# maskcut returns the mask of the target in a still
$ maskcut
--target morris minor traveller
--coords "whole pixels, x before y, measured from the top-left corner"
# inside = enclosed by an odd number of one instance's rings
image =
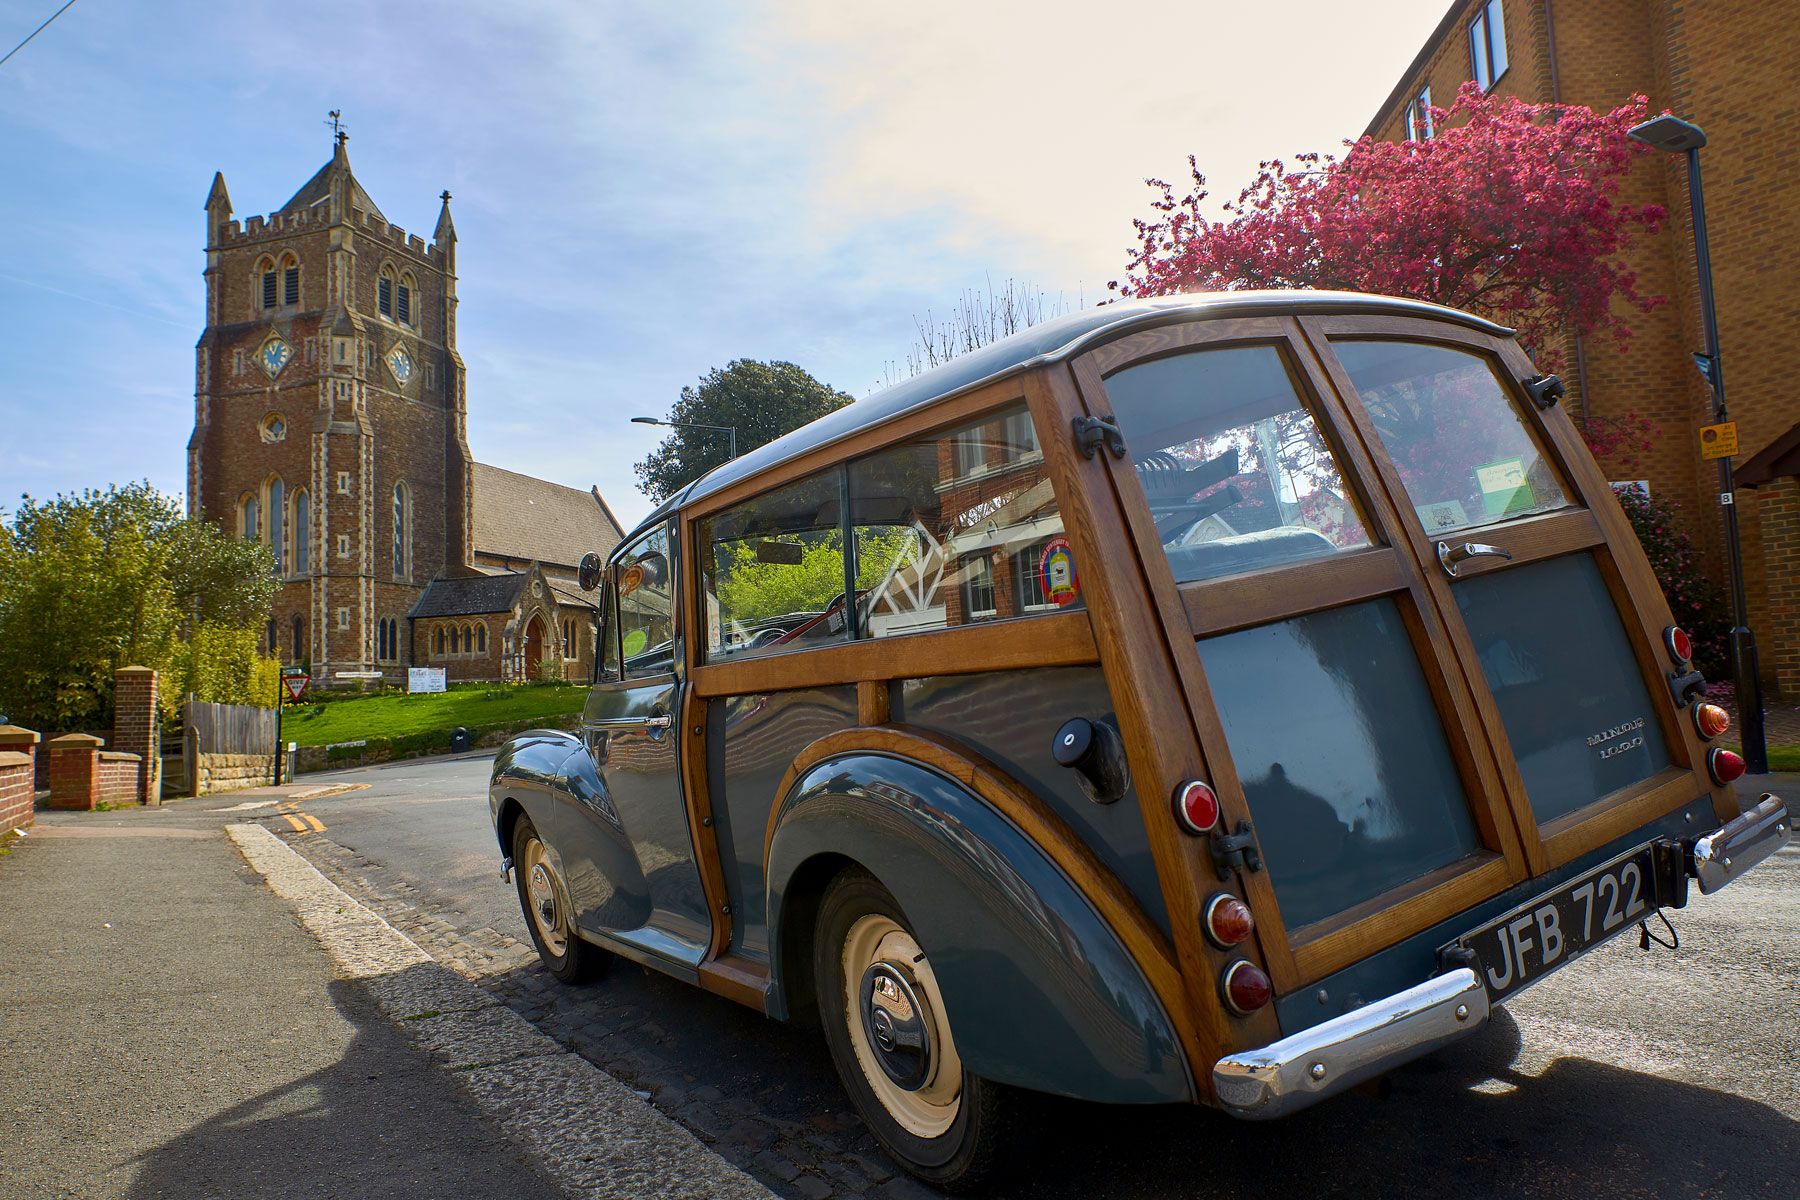
[[[837,411],[687,484],[583,577],[598,592],[600,649],[579,734],[537,731],[507,743],[492,769],[491,810],[500,850],[543,964],[573,983],[622,955],[777,1018],[817,1019],[847,1091],[873,1134],[908,1172],[942,1187],[971,1188],[1001,1159],[1029,1092],[1124,1104],[1195,1102],[1253,1120],[1289,1113],[1478,1031],[1509,998],[1605,941],[1731,882],[1789,840],[1789,810],[1773,795],[1741,810],[1729,784],[1744,765],[1714,741],[1726,730],[1630,526],[1558,399],[1504,327],[1427,303],[1350,294],[1240,292],[1111,304],[1048,321]]]

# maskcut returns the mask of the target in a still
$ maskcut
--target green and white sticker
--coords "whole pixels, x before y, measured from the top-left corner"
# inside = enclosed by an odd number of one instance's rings
[[[1523,458],[1511,458],[1476,468],[1476,477],[1488,517],[1532,509],[1536,504],[1534,492],[1526,478]]]

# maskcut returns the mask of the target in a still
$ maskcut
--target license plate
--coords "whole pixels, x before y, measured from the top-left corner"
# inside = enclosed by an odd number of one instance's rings
[[[1497,1002],[1531,984],[1594,947],[1653,915],[1658,909],[1652,845],[1645,845],[1517,908],[1494,921],[1459,938],[1457,944],[1475,953],[1490,1001]]]

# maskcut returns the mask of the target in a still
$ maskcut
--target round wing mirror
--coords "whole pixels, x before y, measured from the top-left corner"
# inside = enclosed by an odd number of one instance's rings
[[[583,591],[592,591],[599,585],[603,577],[604,568],[602,559],[596,552],[590,551],[583,556],[578,567],[578,583]]]

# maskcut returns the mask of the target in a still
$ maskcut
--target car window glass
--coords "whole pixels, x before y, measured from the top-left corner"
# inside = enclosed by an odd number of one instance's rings
[[[1333,348],[1355,386],[1429,534],[1484,526],[1569,505],[1568,498],[1516,406],[1481,356],[1448,347],[1396,341],[1345,341],[1333,341]]]
[[[840,470],[831,470],[746,501],[698,523],[705,655],[708,662],[815,647],[845,640],[848,634],[843,541],[840,526]]]
[[[614,582],[609,580],[604,584],[602,616],[599,636],[601,644],[600,653],[597,657],[601,665],[600,679],[619,679],[619,656],[617,594]]]
[[[1029,412],[1020,405],[852,463],[848,472],[858,604],[856,625],[859,637],[883,637],[1079,607],[1079,579]]]
[[[660,528],[637,543],[614,566],[619,608],[619,627],[625,677],[634,679],[673,670],[673,576],[666,532]]]
[[[1128,367],[1107,378],[1105,385],[1177,583],[1302,562],[1370,544],[1370,534],[1330,447],[1299,393],[1278,349],[1265,345],[1191,351]]]

